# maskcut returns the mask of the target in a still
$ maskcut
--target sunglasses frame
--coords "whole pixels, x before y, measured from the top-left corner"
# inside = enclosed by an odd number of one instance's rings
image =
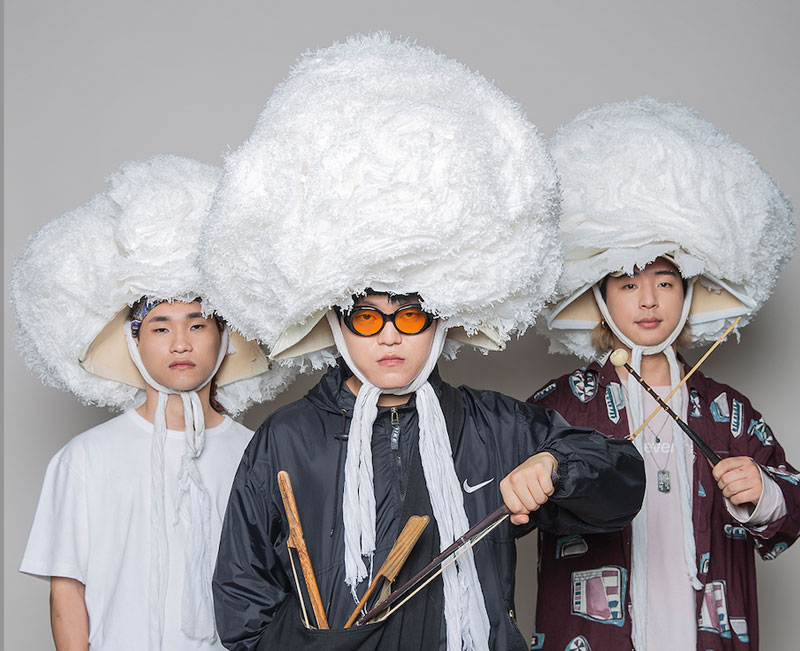
[[[387,314],[375,307],[371,306],[358,306],[345,313],[337,309],[347,328],[354,334],[361,337],[370,337],[377,336],[385,327],[387,322],[391,322],[399,334],[411,336],[420,334],[429,328],[432,324],[435,318],[433,315],[425,311],[419,303],[412,303],[398,307],[394,312]],[[400,312],[409,308],[418,308],[425,317],[425,324],[417,331],[412,333],[404,332],[398,328],[395,319],[396,315]],[[357,331],[352,324],[352,318],[357,311],[366,311],[380,315],[382,322],[381,326],[374,334],[364,334]]]

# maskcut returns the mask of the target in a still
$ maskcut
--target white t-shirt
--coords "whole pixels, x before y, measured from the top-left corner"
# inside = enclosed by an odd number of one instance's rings
[[[74,438],[54,456],[48,467],[37,510],[20,571],[43,577],[60,576],[73,578],[85,584],[85,597],[89,618],[89,639],[91,651],[141,651],[147,647],[150,546],[151,440],[154,426],[133,409]],[[183,431],[168,430],[165,446],[165,509],[168,534],[169,568],[163,649],[169,651],[224,649],[218,640],[214,645],[189,639],[181,631],[181,602],[184,572],[184,544],[187,524],[181,519],[175,525],[175,503],[179,465],[186,448]],[[196,463],[212,503],[211,526],[215,554],[233,477],[252,432],[227,416],[221,425],[205,430],[205,448]]]

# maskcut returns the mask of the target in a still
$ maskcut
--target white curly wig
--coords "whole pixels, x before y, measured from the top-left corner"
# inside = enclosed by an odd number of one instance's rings
[[[565,252],[565,268],[552,301],[538,327],[551,338],[551,352],[572,353],[586,359],[596,357],[589,334],[600,318],[595,306],[595,319],[576,305],[588,307],[590,288],[612,272],[629,273],[663,255],[673,260],[684,278],[698,277],[688,322],[691,341],[696,345],[716,340],[736,316],[743,316],[739,327],[745,326],[770,295],[779,274],[794,252],[796,219],[790,203],[750,152],[690,108],[646,98],[589,108],[559,130],[549,140],[560,178],[563,198],[560,230]]]
[[[305,54],[267,103],[250,138],[226,159],[225,170],[201,238],[201,260],[211,304],[245,334],[273,347],[286,329],[319,319],[320,311],[336,305],[346,309],[365,288],[397,294],[418,292],[429,310],[470,334],[489,331],[499,344],[531,325],[560,275],[562,259],[557,236],[558,182],[545,142],[517,104],[478,74],[432,50],[378,33]]]
[[[141,162],[127,162],[108,179],[110,189],[95,197],[84,206],[48,223],[32,236],[14,265],[11,286],[11,297],[17,320],[17,345],[28,367],[48,386],[73,392],[83,403],[125,410],[142,401],[144,393],[142,388],[87,372],[81,363],[92,344],[120,312],[146,295],[152,299],[192,301],[204,294],[196,261],[196,249],[203,218],[221,173],[219,169],[184,158],[164,155]],[[292,372],[279,368],[218,387],[217,398],[229,413],[236,414],[254,403],[271,398],[288,383]]]

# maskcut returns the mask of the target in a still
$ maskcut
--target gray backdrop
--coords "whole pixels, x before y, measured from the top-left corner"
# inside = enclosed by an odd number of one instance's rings
[[[530,117],[546,135],[589,105],[647,94],[688,104],[750,148],[787,193],[800,203],[798,40],[798,4],[790,1],[663,2],[619,1],[577,2],[398,2],[386,7],[376,2],[235,2],[169,1],[43,3],[33,0],[5,1],[6,122],[5,273],[32,231],[104,189],[103,178],[127,159],[140,159],[165,151],[216,164],[225,150],[237,147],[250,132],[267,97],[302,51],[325,46],[352,33],[386,29],[433,47],[477,69],[526,107]],[[72,436],[110,417],[106,411],[80,406],[71,396],[44,387],[23,368],[12,342],[13,318],[5,301],[5,649],[50,649],[47,583],[16,573],[48,460]],[[728,342],[706,363],[706,372],[743,390],[763,412],[796,464],[800,462],[795,403],[800,262],[796,257],[783,275],[769,304],[744,332],[741,343]],[[504,353],[487,357],[467,353],[441,369],[448,381],[498,389],[523,399],[547,380],[576,366],[571,358],[547,356],[545,341],[531,332]],[[797,605],[800,601],[800,552],[792,549],[775,561],[758,564],[763,649],[797,648]],[[519,545],[518,608],[523,634],[530,634],[535,590],[535,541],[533,535]],[[274,403],[250,411],[244,422],[254,429],[274,407],[301,396],[314,381],[306,376]]]

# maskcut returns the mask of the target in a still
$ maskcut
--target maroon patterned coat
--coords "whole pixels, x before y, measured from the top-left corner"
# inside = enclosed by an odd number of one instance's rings
[[[758,649],[758,627],[754,548],[764,559],[773,559],[793,543],[800,532],[800,473],[786,463],[784,452],[759,413],[751,407],[749,400],[731,388],[697,373],[687,383],[689,394],[688,423],[721,457],[750,456],[774,479],[786,499],[787,515],[764,528],[742,526],[729,514],[705,458],[697,453],[693,467],[693,519],[699,578],[705,589],[697,591],[698,651]],[[630,592],[628,583],[631,564],[631,526],[617,533],[560,537],[540,533],[538,600],[532,649],[598,651],[631,649]],[[630,434],[619,380],[613,365],[595,363],[547,383],[528,400],[545,408],[558,410],[571,425],[592,427],[617,439]]]

